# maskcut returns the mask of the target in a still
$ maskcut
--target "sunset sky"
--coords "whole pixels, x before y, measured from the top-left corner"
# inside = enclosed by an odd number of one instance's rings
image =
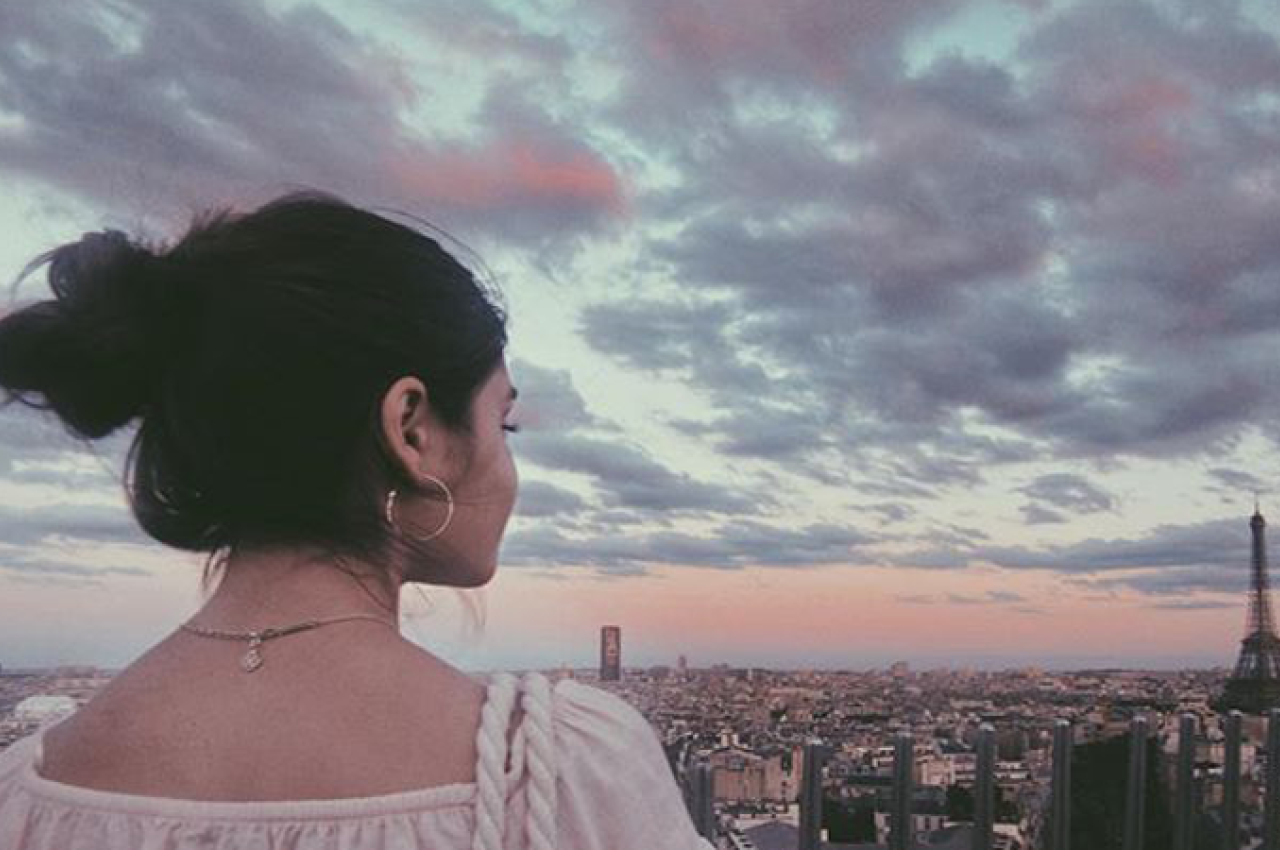
[[[691,663],[864,669],[904,659],[918,666],[1230,666],[1244,628],[1252,502],[1280,525],[1280,115],[1280,16],[1274,3],[1023,0],[374,0],[370,2],[102,2],[0,4],[0,279],[10,282],[37,253],[106,226],[158,240],[176,235],[202,207],[250,206],[302,185],[429,220],[468,246],[458,255],[501,288],[511,315],[509,356],[524,430],[511,438],[523,484],[496,579],[479,593],[489,613],[482,634],[467,634],[456,591],[406,592],[406,634],[466,669],[594,665],[600,624],[621,625],[624,665]],[[137,530],[118,482],[128,431],[86,450],[40,416],[13,408],[0,413],[0,665],[126,664],[199,607],[199,558],[163,548]],[[49,296],[42,274],[16,289],[16,304]]]

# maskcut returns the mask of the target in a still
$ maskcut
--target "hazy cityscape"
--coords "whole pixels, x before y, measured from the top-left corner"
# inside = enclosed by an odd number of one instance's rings
[[[554,682],[570,677],[612,691],[640,711],[655,730],[698,832],[725,850],[909,850],[920,847],[978,850],[1067,850],[1074,848],[1274,848],[1280,839],[1280,797],[1266,792],[1280,783],[1280,649],[1270,595],[1265,519],[1257,506],[1249,521],[1251,553],[1246,629],[1234,668],[1172,670],[1094,669],[1055,671],[1032,666],[994,671],[969,667],[916,670],[905,660],[877,669],[818,670],[690,664],[684,653],[667,665],[626,666],[623,629],[614,623],[599,626],[597,667],[544,670]],[[63,664],[49,669],[0,669],[0,749],[78,709],[119,671]]]
[[[1222,763],[1222,736],[1209,702],[1228,676],[1229,669],[1170,671],[1108,670],[1048,671],[1031,668],[995,672],[966,669],[913,670],[903,662],[886,669],[857,671],[788,671],[721,666],[693,667],[679,660],[669,666],[621,669],[618,681],[602,680],[609,668],[545,670],[553,679],[568,676],[614,691],[632,703],[651,721],[663,741],[677,777],[683,780],[695,752],[706,756],[713,768],[715,805],[725,847],[796,848],[804,742],[816,735],[831,747],[824,782],[830,847],[870,847],[887,843],[893,733],[907,730],[915,740],[914,769],[917,787],[913,808],[916,832],[943,834],[972,817],[972,797],[956,791],[973,785],[976,766],[974,743],[981,724],[993,724],[997,737],[996,777],[1002,803],[996,825],[997,848],[1028,848],[1041,830],[1051,772],[1050,746],[1055,720],[1071,720],[1077,746],[1125,734],[1135,713],[1148,716],[1161,752],[1172,754],[1177,746],[1177,717],[1185,711],[1199,714],[1205,731],[1195,759],[1204,777],[1204,803],[1213,803],[1221,794],[1213,780]],[[89,699],[116,672],[86,667],[62,667],[45,670],[5,670],[0,678],[0,748]],[[1262,780],[1255,740],[1243,750],[1242,772],[1253,788]],[[1256,792],[1245,798],[1247,813],[1259,808]]]
[[[906,661],[866,670],[780,670],[753,666],[691,665],[683,653],[670,665],[626,666],[622,627],[610,623],[600,626],[598,667],[544,670],[554,681],[571,678],[613,691],[639,710],[654,728],[699,832],[722,848],[745,850],[840,850],[925,847],[976,850],[1061,850],[1117,846],[1123,830],[1125,850],[1171,845],[1180,850],[1202,847],[1273,847],[1280,838],[1280,808],[1266,803],[1280,774],[1280,654],[1269,588],[1265,519],[1256,507],[1249,523],[1252,538],[1247,625],[1236,666],[1168,671],[1121,669],[1052,671],[1032,666],[995,671],[967,667],[914,670]],[[79,708],[119,671],[64,664],[50,669],[0,669],[0,749]]]

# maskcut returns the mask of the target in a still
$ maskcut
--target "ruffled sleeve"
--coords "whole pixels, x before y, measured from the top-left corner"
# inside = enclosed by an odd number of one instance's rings
[[[555,689],[554,730],[559,771],[557,825],[564,849],[584,850],[715,850],[715,846],[697,834],[655,731],[643,715],[623,699],[604,690],[571,680],[562,680]]]

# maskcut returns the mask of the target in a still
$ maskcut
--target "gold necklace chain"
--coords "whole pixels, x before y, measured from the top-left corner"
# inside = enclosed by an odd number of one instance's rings
[[[248,640],[250,650],[241,658],[240,667],[246,672],[253,672],[261,667],[264,660],[259,648],[266,640],[328,624],[359,619],[372,620],[397,629],[397,625],[386,620],[368,615],[353,615],[322,620],[309,620],[289,626],[281,627],[274,627],[242,633],[216,630],[199,627],[186,623],[180,624],[180,628],[198,635],[214,638],[233,640]]]

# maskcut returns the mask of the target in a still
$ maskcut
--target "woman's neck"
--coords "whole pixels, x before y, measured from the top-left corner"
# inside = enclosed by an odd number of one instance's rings
[[[356,615],[372,616],[399,627],[399,581],[394,575],[383,579],[371,565],[344,560],[340,564],[330,557],[315,555],[298,548],[274,548],[234,553],[227,561],[220,582],[200,610],[190,620],[196,625],[220,630],[243,631],[290,625],[307,620]]]

